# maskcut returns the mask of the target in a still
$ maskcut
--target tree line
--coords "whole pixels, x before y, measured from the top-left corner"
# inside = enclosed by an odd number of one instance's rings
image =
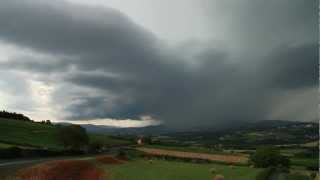
[[[0,112],[0,118],[6,119],[10,119],[15,120],[31,122],[44,124],[51,125],[52,125],[52,122],[49,120],[35,121],[23,114],[14,112],[10,112],[3,110],[1,111]]]
[[[0,112],[0,118],[11,119],[25,121],[33,121],[30,118],[22,114],[14,112],[10,112],[3,110],[1,111]]]

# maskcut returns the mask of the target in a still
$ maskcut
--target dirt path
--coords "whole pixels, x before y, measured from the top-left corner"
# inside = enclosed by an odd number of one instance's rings
[[[52,160],[52,158],[48,158],[46,159],[42,159],[24,160],[17,160],[13,161],[5,162],[0,163],[0,179],[3,178],[3,179],[7,177],[12,175],[13,173],[22,168],[28,167],[33,165],[47,161]]]
[[[149,154],[156,155],[164,155],[176,157],[187,158],[192,158],[203,159],[212,161],[216,161],[232,163],[246,163],[248,159],[246,156],[236,155],[231,155],[213,154],[199,153],[187,152],[171,150],[158,149],[152,148],[137,148],[137,150],[139,150]]]

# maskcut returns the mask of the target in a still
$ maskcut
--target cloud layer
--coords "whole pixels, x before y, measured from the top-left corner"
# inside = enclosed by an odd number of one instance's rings
[[[229,48],[228,43],[233,43],[226,37],[224,42],[227,46],[221,45],[216,41],[189,41],[173,47],[168,45],[151,32],[131,21],[129,17],[114,9],[79,5],[56,0],[48,2],[37,0],[5,0],[0,2],[0,41],[2,45],[12,46],[15,52],[0,62],[0,74],[24,74],[24,79],[0,86],[9,87],[3,92],[9,94],[22,83],[39,82],[50,89],[43,94],[50,100],[45,105],[56,112],[53,118],[73,120],[108,119],[138,119],[142,116],[149,116],[173,127],[185,127],[229,124],[236,121],[271,119],[306,120],[315,120],[317,116],[317,105],[318,49],[315,37],[317,32],[311,22],[306,24],[303,17],[318,17],[311,1],[302,7],[300,16],[295,14],[296,20],[282,25],[282,21],[275,21],[267,26],[281,26],[276,29],[285,29],[289,32],[282,38],[278,33],[268,34],[257,42],[251,43],[239,37],[243,45],[237,49]],[[238,28],[246,26],[247,35],[253,34],[252,38],[264,35],[263,27],[254,28],[260,18],[255,18]],[[268,43],[268,46],[251,46],[268,38],[274,35],[279,43]],[[273,21],[274,14],[266,13],[260,19]],[[1,82],[5,82],[14,76],[9,75],[0,77]],[[301,3],[293,2],[289,8],[298,9]],[[15,105],[23,104],[24,99],[14,98]],[[289,9],[287,14],[279,14],[284,18],[289,17],[294,12]],[[277,2],[265,3],[269,9],[276,6]],[[310,32],[297,38],[294,32]],[[287,11],[283,7],[275,11]],[[252,1],[246,3],[249,9]],[[18,89],[27,89],[27,85]],[[44,105],[38,102],[38,107]],[[291,37],[294,41],[288,41]]]

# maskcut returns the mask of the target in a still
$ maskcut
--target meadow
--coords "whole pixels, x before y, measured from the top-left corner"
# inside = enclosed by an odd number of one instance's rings
[[[0,148],[4,148],[12,146],[17,146],[25,148],[31,147],[38,148],[43,148],[47,149],[60,150],[64,148],[59,142],[57,138],[58,126],[54,125],[50,125],[31,122],[22,121],[9,119],[0,119]],[[105,146],[128,144],[131,142],[124,140],[115,138],[107,135],[99,134],[95,134],[89,133],[90,141],[98,141],[102,142]]]
[[[231,166],[219,164],[200,164],[183,162],[169,161],[157,160],[153,160],[151,164],[148,160],[138,160],[132,161],[122,164],[113,166],[107,166],[109,165],[102,166],[106,173],[111,173],[105,177],[105,180],[176,180],[180,179],[187,180],[212,180],[213,176],[210,171],[214,167],[216,170],[217,174],[222,174],[226,179],[249,180],[255,180],[256,175],[262,170],[258,169],[253,169],[249,167],[235,166]]]
[[[247,166],[238,166],[216,163],[203,163],[185,162],[177,160],[171,160],[136,158],[130,160],[110,155],[101,155],[82,158],[75,158],[67,160],[56,160],[34,165],[18,170],[15,177],[18,177],[23,179],[36,178],[40,180],[52,180],[57,179],[66,180],[71,177],[76,179],[91,180],[173,180],[181,179],[186,180],[212,180],[214,176],[219,174],[224,176],[226,180],[268,180],[269,175],[262,175],[268,170],[261,168],[255,168]],[[310,171],[297,171],[295,170],[290,173],[278,173],[278,177],[273,180],[313,180],[309,177]],[[48,179],[48,175],[49,173],[51,178]]]
[[[151,161],[140,157],[129,160],[120,160],[102,161],[93,156],[88,159],[82,159],[82,161],[63,161],[59,160],[54,163],[43,163],[26,167],[19,171],[20,177],[37,176],[42,177],[44,171],[48,171],[52,176],[59,178],[61,175],[73,177],[76,171],[82,174],[81,177],[85,177],[89,175],[95,174],[99,180],[103,177],[106,180],[174,180],[178,179],[189,180],[207,180],[212,179],[215,174],[222,174],[226,179],[239,180],[257,180],[257,176],[266,169],[254,168],[244,165],[244,159],[246,162],[249,155],[235,151],[229,152],[216,150],[204,147],[195,147],[189,146],[181,147],[154,145],[147,145],[134,150],[140,150],[139,152],[149,153],[150,150],[157,155],[162,155],[180,158],[161,158],[152,157]],[[5,119],[0,119],[0,149],[16,146],[25,149],[29,148],[59,150],[64,149],[57,139],[58,127],[60,126]],[[295,157],[295,154],[303,152],[305,149],[283,149],[282,153],[291,157],[293,167],[291,170],[304,172],[299,174],[291,173],[289,174],[283,173],[279,175],[278,180],[301,180],[308,179],[307,174],[312,171],[305,170],[307,166],[317,164],[319,160],[312,158],[301,158]],[[89,133],[90,142],[102,142],[105,147],[117,145],[120,146],[132,143],[131,142],[111,136],[100,134]],[[197,161],[191,159],[193,158],[199,159],[199,156],[208,158],[215,158],[209,162]],[[242,167],[235,165],[241,160]],[[211,169],[214,169],[216,173],[212,174]],[[74,157],[74,160],[81,160],[78,158]],[[188,157],[192,160],[185,161]],[[48,180],[43,176],[42,179]],[[232,161],[233,165],[229,165]]]

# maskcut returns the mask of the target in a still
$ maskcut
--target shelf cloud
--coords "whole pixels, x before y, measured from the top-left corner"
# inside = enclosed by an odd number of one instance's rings
[[[236,121],[254,121],[268,119],[280,119],[306,121],[314,121],[317,117],[318,58],[317,35],[317,10],[315,1],[302,2],[298,0],[264,1],[247,0],[242,3],[230,0],[223,3],[216,1],[201,1],[201,5],[208,4],[202,11],[208,13],[208,34],[213,26],[220,39],[187,39],[172,45],[165,40],[158,34],[132,20],[130,16],[117,9],[56,0],[51,1],[29,0],[1,0],[0,5],[0,49],[11,49],[0,56],[0,95],[12,99],[10,104],[0,100],[4,107],[29,114],[36,118],[51,118],[59,121],[66,120],[79,123],[87,121],[96,124],[127,126],[141,126],[130,122],[143,121],[140,117],[149,117],[153,122],[160,122],[166,125],[179,128],[214,125],[226,125]],[[223,14],[228,12],[221,11],[209,13],[217,7],[234,10],[235,16]],[[42,92],[33,93],[35,89]]]

